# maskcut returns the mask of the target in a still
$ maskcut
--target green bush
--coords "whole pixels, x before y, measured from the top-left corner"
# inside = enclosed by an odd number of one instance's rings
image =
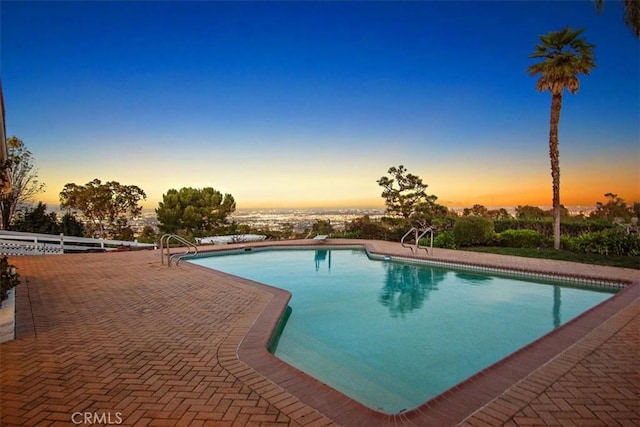
[[[520,229],[522,230],[506,230],[496,235],[495,244],[498,246],[517,248],[536,248],[542,246],[545,240],[542,233],[534,230]]]
[[[636,234],[627,234],[624,230],[616,229],[609,229],[597,232],[586,233],[574,239],[572,250],[576,252],[587,253],[593,253],[603,255],[640,256],[640,236]]]
[[[450,249],[457,249],[456,240],[453,231],[445,231],[436,234],[434,238],[434,244],[433,242],[434,247]]]
[[[5,300],[8,295],[8,291],[13,288],[19,284],[19,280],[18,275],[16,271],[15,266],[9,264],[7,256],[0,257],[0,302]]]
[[[378,220],[371,220],[367,215],[356,219],[346,224],[345,230],[345,234],[358,236],[356,238],[393,241],[399,241],[406,232],[412,225],[410,222],[402,218],[396,218],[384,217]]]
[[[488,218],[476,216],[468,216],[457,219],[453,229],[456,243],[459,247],[485,244],[490,241],[494,233],[494,224],[492,220]]]
[[[576,249],[576,241],[577,237],[563,236],[561,234],[560,241],[561,239],[561,243],[560,245],[563,250],[574,252],[578,252]],[[553,243],[550,239],[548,242],[548,246],[551,247],[553,246]]]
[[[442,218],[434,218],[430,224],[434,230],[437,230],[437,232],[452,231],[452,230],[457,218],[453,216],[449,216]]]
[[[348,239],[362,239],[362,232],[360,231],[344,231],[340,236],[341,238]]]
[[[546,238],[553,238],[553,218],[504,218],[495,220],[495,232],[501,233],[507,230],[533,230],[539,232]],[[615,224],[606,221],[590,219],[576,218],[563,218],[561,221],[561,234],[572,237],[577,237],[583,234],[591,232],[601,231],[615,227]]]

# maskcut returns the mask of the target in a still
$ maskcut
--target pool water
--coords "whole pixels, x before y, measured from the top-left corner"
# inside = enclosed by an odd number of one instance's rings
[[[290,302],[291,312],[274,353],[277,357],[373,409],[390,415],[412,409],[501,359],[612,296],[615,291],[611,289],[573,287],[566,283],[521,279],[385,260],[372,260],[362,250],[325,249],[321,250],[255,250],[247,253],[197,258],[190,262],[285,289],[293,293]]]

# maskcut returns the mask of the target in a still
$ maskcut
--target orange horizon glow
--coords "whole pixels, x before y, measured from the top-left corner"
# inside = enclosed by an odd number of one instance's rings
[[[496,207],[515,207],[520,205],[543,206],[551,206],[551,189],[546,188],[527,191],[526,197],[517,197],[513,194],[497,195],[483,195],[476,198],[440,196],[436,202],[449,208],[458,208],[471,207],[477,203],[489,208]],[[358,198],[320,201],[316,200],[283,200],[276,202],[267,200],[261,201],[244,201],[236,197],[237,209],[309,209],[320,208],[385,208],[384,201],[381,197],[375,198]],[[565,206],[595,206],[597,202],[606,202],[604,194],[610,192],[617,194],[629,205],[640,201],[640,189],[630,185],[620,191],[611,190],[587,191],[582,188],[565,189],[561,188],[561,203]],[[56,195],[41,194],[45,197],[36,197],[35,202],[41,201],[48,206],[59,207],[59,201]],[[143,209],[155,209],[163,198],[159,197],[150,197],[141,203]]]

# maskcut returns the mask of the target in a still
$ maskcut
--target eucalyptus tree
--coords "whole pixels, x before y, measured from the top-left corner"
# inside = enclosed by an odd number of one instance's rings
[[[554,239],[554,249],[560,249],[560,218],[561,214],[560,199],[560,178],[558,129],[564,89],[575,95],[578,91],[580,84],[578,74],[588,75],[595,66],[593,50],[595,46],[587,43],[584,39],[579,37],[585,29],[573,30],[566,26],[565,29],[540,36],[540,44],[536,45],[534,52],[529,58],[542,60],[528,67],[527,70],[531,78],[540,75],[535,88],[540,92],[548,90],[551,94],[551,106],[549,140],[549,151],[551,168],[553,195]]]
[[[128,217],[135,217],[141,213],[142,208],[138,203],[146,198],[145,192],[136,185],[124,185],[114,181],[103,183],[97,178],[84,185],[78,185],[74,183],[66,184],[60,194],[60,207],[80,211],[98,231],[100,237],[105,238],[108,233],[113,235],[121,231],[123,223],[127,221]]]

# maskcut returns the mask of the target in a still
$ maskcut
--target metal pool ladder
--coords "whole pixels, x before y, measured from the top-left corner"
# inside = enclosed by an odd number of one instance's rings
[[[402,246],[410,249],[413,253],[417,253],[419,249],[424,249],[428,255],[429,253],[429,248],[433,249],[433,228],[429,227],[419,229],[415,227],[413,227],[403,235],[400,242]],[[419,243],[420,239],[428,233],[430,234],[430,245],[429,247],[420,245]],[[415,240],[414,244],[405,243],[405,239],[411,236],[412,232]]]
[[[180,236],[173,234],[166,234],[161,237],[160,241],[161,263],[164,265],[165,254],[167,258],[167,265],[170,267],[173,259],[176,259],[176,267],[182,259],[186,257],[191,257],[197,255],[198,251],[197,246]],[[169,243],[172,239],[178,242],[182,245],[186,246],[187,251],[183,253],[170,254],[170,247]],[[164,250],[166,246],[166,255]]]

